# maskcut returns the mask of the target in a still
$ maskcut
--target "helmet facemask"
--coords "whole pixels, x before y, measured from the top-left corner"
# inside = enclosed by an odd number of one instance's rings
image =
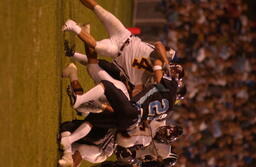
[[[159,128],[158,129],[154,138],[154,139],[160,143],[164,143],[169,144],[176,140],[181,134],[182,136],[183,130],[181,127],[177,126],[164,126]]]

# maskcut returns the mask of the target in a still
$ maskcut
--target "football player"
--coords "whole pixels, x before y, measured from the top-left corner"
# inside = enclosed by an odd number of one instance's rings
[[[165,167],[169,167],[174,166],[176,162],[178,157],[176,153],[174,153],[171,149],[171,145],[167,144],[157,145],[159,144],[154,145],[152,141],[152,144],[146,147],[141,147],[137,146],[130,148],[124,148],[117,146],[116,149],[115,153],[118,160],[119,161],[138,167],[150,167],[154,166]]]
[[[182,132],[179,127],[167,126],[157,128],[156,129],[153,135],[151,131],[151,128],[146,126],[146,125],[131,129],[128,132],[121,130],[121,132],[119,127],[114,124],[118,122],[114,120],[116,120],[112,111],[111,114],[104,113],[108,111],[104,111],[99,114],[91,114],[83,120],[77,120],[70,122],[63,123],[61,127],[61,144],[64,150],[64,154],[62,158],[59,162],[61,166],[68,166],[73,165],[73,159],[74,161],[74,166],[78,165],[82,160],[86,160],[92,163],[99,163],[104,161],[112,154],[115,147],[115,143],[119,145],[117,153],[117,156],[124,161],[131,164],[135,163],[133,154],[131,154],[133,148],[140,148],[136,150],[136,159],[140,159],[139,162],[146,157],[145,154],[145,149],[140,149],[145,148],[152,143],[152,139],[153,137],[155,142],[169,144],[175,140],[176,138],[180,136]],[[115,139],[115,130],[108,128],[114,128],[119,130]],[[156,152],[163,149],[157,149],[158,145],[154,147]],[[155,160],[157,153],[151,156],[155,158],[149,160]],[[150,125],[153,127],[157,126],[157,124]],[[102,117],[99,115],[103,115]],[[144,130],[146,129],[150,131]],[[124,137],[124,133],[126,134]]]
[[[99,85],[102,89],[103,94],[107,97],[108,101],[113,108],[114,112],[111,116],[101,116],[96,114],[99,120],[104,122],[105,121],[113,121],[110,119],[116,118],[116,123],[114,123],[119,129],[121,128],[127,132],[127,129],[136,127],[135,123],[140,122],[140,119],[145,120],[150,120],[150,121],[154,120],[159,121],[164,120],[167,115],[167,113],[171,108],[175,100],[176,94],[177,85],[176,81],[167,77],[162,79],[163,84],[153,85],[144,91],[143,91],[135,97],[134,96],[134,101],[130,101],[124,93],[120,89],[116,88],[114,84],[106,80],[101,81]],[[71,94],[71,98],[73,103],[78,102],[76,101],[80,96],[81,104],[88,101],[87,100],[83,101],[85,96],[94,96],[95,98],[95,93],[91,93],[89,89],[89,92],[82,95]],[[90,97],[85,97],[88,99],[95,100],[94,98]],[[151,127],[156,127],[155,125]]]
[[[120,110],[124,108],[129,108],[137,112],[141,112],[142,120],[149,120],[156,119],[160,120],[165,118],[167,116],[167,112],[171,110],[176,100],[176,96],[178,85],[174,78],[168,77],[169,76],[164,76],[159,84],[153,84],[149,86],[142,91],[137,95],[130,100],[128,95],[126,95],[111,82],[107,80],[103,80],[97,85],[84,94],[80,95],[71,94],[73,108],[76,109],[80,107],[84,103],[88,102],[92,100],[96,100],[105,95],[109,103],[115,111]]]
[[[89,134],[95,132],[91,132],[93,128],[105,128],[109,129],[114,128],[121,132],[126,131],[130,129],[134,129],[137,125],[138,119],[138,113],[133,110],[130,110],[131,106],[125,109],[123,109],[121,113],[120,110],[113,112],[111,112],[101,105],[99,108],[104,111],[99,114],[92,113],[86,117],[82,124],[72,133],[66,134],[67,135],[62,135],[61,144],[64,150],[64,154],[60,162],[63,166],[69,166],[73,164],[72,151],[72,144],[80,139],[85,137]],[[74,154],[75,160],[80,151],[87,153],[86,150],[88,151],[92,149],[93,151],[90,156],[83,156],[83,159],[87,160],[91,162],[97,162],[104,161],[106,158],[105,154],[101,148],[89,145],[79,145],[79,147],[75,147],[74,150],[78,150],[78,153]],[[70,64],[69,66],[64,69],[64,76],[68,76],[71,82],[71,86],[69,89],[73,94],[69,95],[77,95],[81,93],[83,89],[78,86],[81,86],[78,81],[77,75],[77,71],[74,64]],[[113,82],[113,78],[109,77],[111,81],[103,80],[102,83],[105,81],[108,88],[105,93],[108,97],[112,97],[116,99],[120,99],[122,101],[126,101],[121,98],[129,99],[129,96],[124,94],[122,90],[117,88],[115,85],[119,82],[121,86],[125,87],[122,82],[118,81]],[[79,113],[85,107],[82,107],[78,109]],[[113,96],[111,92],[114,92],[117,91]],[[81,160],[81,155],[77,158]],[[75,87],[72,83],[76,83]],[[125,121],[121,118],[125,117]],[[98,70],[104,72],[104,71],[100,69]],[[93,104],[96,105],[95,101]]]
[[[180,83],[179,82],[184,75],[183,67],[174,64],[170,66],[170,76],[166,75],[163,76],[159,84],[152,84],[146,88],[141,92],[137,95],[133,97],[131,101],[130,100],[129,94],[124,84],[121,82],[112,78],[106,71],[100,68],[98,63],[97,54],[92,50],[88,47],[86,47],[86,51],[90,57],[88,57],[88,63],[87,67],[89,72],[93,79],[100,83],[84,94],[80,95],[80,94],[75,95],[75,94],[71,96],[73,107],[74,109],[78,109],[83,103],[89,102],[93,100],[97,100],[104,96],[106,89],[108,92],[111,86],[113,90],[112,94],[118,91],[113,87],[117,87],[126,97],[123,97],[124,101],[119,104],[124,104],[129,107],[130,106],[136,110],[138,109],[132,104],[136,104],[142,111],[143,115],[143,119],[152,119],[149,117],[156,118],[157,115],[160,119],[167,116],[166,112],[170,110],[174,104],[176,100],[176,94]],[[64,69],[63,75],[70,78],[72,87],[72,82],[77,82],[77,70],[73,63]],[[116,105],[119,99],[114,99],[117,100],[111,105]],[[119,105],[117,110],[121,110],[122,107],[126,107]],[[113,99],[114,96],[108,98],[108,101]]]
[[[66,137],[71,136],[71,132],[74,135],[68,139],[73,140],[73,144],[69,145],[65,145],[64,149],[64,153],[62,157],[59,161],[59,163],[62,167],[66,167],[70,166],[75,167],[79,166],[82,160],[88,161],[92,163],[99,163],[104,162],[107,158],[111,156],[114,151],[115,147],[115,135],[116,131],[113,129],[102,128],[94,127],[89,124],[88,120],[74,120],[74,121],[62,123],[60,128],[61,140]],[[82,137],[80,131],[88,131],[89,128],[90,130],[86,136]]]
[[[111,103],[115,112],[104,112],[100,114],[90,114],[86,119],[87,121],[90,120],[89,122],[93,122],[95,127],[106,128],[115,128],[121,131],[121,138],[120,135],[117,141],[120,145],[124,147],[128,147],[132,146],[136,144],[141,144],[146,146],[150,143],[152,139],[152,135],[150,136],[149,132],[146,132],[145,128],[139,131],[133,129],[136,129],[139,119],[140,116],[136,105],[136,107],[132,105],[127,97],[121,90],[116,88],[111,82],[104,80],[101,82],[106,85],[107,88],[105,94],[107,99],[111,99],[110,105]],[[86,136],[91,130],[91,124],[84,123],[80,129],[69,136],[63,136],[61,143],[65,149],[64,148],[65,152],[72,152],[68,151],[72,144],[74,142],[80,138]],[[158,120],[161,120],[165,117],[157,117],[157,123],[162,122]],[[70,75],[70,79],[72,80],[72,76],[76,76],[73,73],[77,71],[73,71]],[[157,128],[156,123],[151,128]],[[152,124],[155,120],[150,119]],[[123,135],[125,132],[128,136]],[[155,133],[156,130],[151,131]],[[75,95],[71,96],[72,97],[76,97]],[[148,135],[143,135],[142,133],[146,134]],[[67,69],[63,70],[66,71]],[[125,143],[125,145],[122,144]],[[80,90],[82,89],[77,89]],[[129,144],[130,141],[130,146]]]
[[[115,153],[118,159],[118,160],[131,164],[140,164],[144,162],[159,161],[164,162],[166,165],[168,160],[172,161],[177,159],[177,155],[173,153],[172,153],[170,144],[176,140],[183,132],[182,128],[178,126],[163,126],[165,127],[160,127],[156,128],[155,134],[156,135],[152,137],[153,139],[149,146],[138,145],[128,148],[117,146],[116,152]]]
[[[99,83],[100,80],[104,79],[104,77],[98,76],[98,72],[94,72],[96,71],[100,68],[95,69],[93,65],[90,65],[88,59],[90,59],[92,58],[85,56],[90,54],[90,51],[87,45],[85,43],[85,47],[86,55],[76,52],[74,50],[75,45],[74,45],[70,47],[68,41],[65,41],[64,44],[65,54],[66,56],[71,58],[71,59],[76,61],[83,65],[88,66],[88,68],[87,69],[90,75],[95,82],[95,83]],[[111,77],[117,80],[122,81],[127,87],[129,94],[133,88],[133,86],[129,81],[126,75],[114,64],[110,62],[103,59],[98,59],[98,61],[97,63],[101,69],[105,70]],[[86,29],[89,33],[90,29],[89,26],[87,24]]]
[[[72,20],[67,20],[63,27],[63,31],[70,31],[74,32],[86,43],[91,47],[95,49],[97,53],[105,56],[109,56],[114,58],[114,63],[126,74],[130,81],[135,87],[133,90],[132,96],[138,93],[143,88],[146,83],[154,78],[155,82],[159,83],[163,75],[162,71],[164,64],[167,69],[169,64],[167,55],[170,55],[171,59],[174,55],[174,51],[166,52],[165,48],[161,42],[156,42],[154,45],[141,41],[141,39],[132,35],[117,18],[100,6],[96,1],[92,0],[81,0],[84,5],[93,11],[103,24],[105,27],[110,37],[110,38],[97,41],[87,32],[82,29],[77,23]]]
[[[108,87],[108,91],[110,95],[106,97],[111,98],[109,97],[116,99],[115,103],[119,101],[121,105],[119,106],[115,106],[113,109],[119,111],[123,109],[119,107],[121,106],[125,106],[121,104],[123,104],[128,105],[124,108],[129,110],[127,110],[123,112],[126,116],[131,116],[136,114],[136,116],[131,119],[128,118],[130,117],[127,117],[126,121],[121,120],[123,119],[117,119],[120,120],[113,123],[113,118],[120,117],[120,112],[113,113],[109,114],[101,114],[96,116],[96,120],[97,120],[102,123],[99,123],[105,127],[105,123],[109,121],[111,122],[112,120],[112,123],[109,128],[118,126],[118,129],[122,128],[124,128],[120,130],[128,130],[130,125],[134,125],[135,121],[134,121],[138,115],[136,106],[134,109],[133,105],[129,105],[127,102],[129,101],[128,97],[119,89],[118,89],[110,82],[106,80],[103,80],[102,83],[104,82]],[[71,80],[75,80],[78,82],[76,71],[73,64],[72,66],[68,66],[64,71]],[[64,147],[71,144],[73,142],[77,140],[69,141],[69,137],[63,138],[62,144]],[[130,132],[130,138],[127,139],[131,141],[134,143],[139,143],[140,142],[136,136],[135,140],[132,136],[134,136],[134,131],[128,131]],[[78,135],[86,136],[89,131],[90,133],[90,127],[88,124],[86,129],[85,127],[84,131]],[[73,95],[71,99],[75,99],[77,95]],[[141,95],[139,99],[140,99],[144,98]],[[78,88],[77,90],[83,90]],[[129,112],[130,109],[133,112]],[[72,135],[73,135],[72,133],[71,138],[73,138]],[[95,117],[93,120],[95,121]],[[162,89],[165,91],[167,90]],[[176,82],[175,79],[174,82]],[[75,101],[76,100],[72,101],[75,102]],[[163,119],[163,117],[160,118]],[[79,85],[81,84],[76,84]],[[108,116],[111,115],[110,117]],[[123,113],[122,114],[123,117]]]

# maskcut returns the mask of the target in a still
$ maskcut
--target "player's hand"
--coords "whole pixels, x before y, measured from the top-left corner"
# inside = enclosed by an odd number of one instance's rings
[[[75,52],[74,50],[75,46],[74,43],[70,48],[69,43],[66,39],[64,42],[64,44],[65,56],[69,57],[73,57]]]

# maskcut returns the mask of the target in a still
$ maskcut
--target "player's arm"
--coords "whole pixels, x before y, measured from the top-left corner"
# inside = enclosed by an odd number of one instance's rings
[[[158,59],[154,61],[153,64],[154,78],[154,79],[156,83],[160,83],[161,79],[163,76],[163,72],[162,67],[163,69],[163,64],[161,60]]]
[[[159,41],[154,43],[155,49],[158,54],[161,61],[165,64],[169,64],[169,62],[167,56],[167,52],[164,45],[163,46],[162,42]]]
[[[160,42],[155,42],[154,44],[156,53],[158,54],[159,59],[156,59],[153,63],[153,68],[155,80],[156,83],[160,83],[161,79],[163,76],[163,67],[165,64],[169,64],[169,62],[167,58],[165,46]]]

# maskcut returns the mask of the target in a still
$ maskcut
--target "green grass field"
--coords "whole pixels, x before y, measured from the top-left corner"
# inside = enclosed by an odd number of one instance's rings
[[[62,69],[70,60],[64,57],[63,44],[64,38],[76,44],[77,50],[83,52],[82,42],[71,33],[61,33],[61,27],[66,19],[71,18],[80,23],[91,23],[92,34],[99,40],[107,36],[102,26],[91,11],[87,9],[77,0],[1,0],[0,5],[1,9],[0,14],[1,27],[0,25],[0,75],[1,79],[0,86],[0,102],[1,106],[0,113],[0,127],[1,131],[0,142],[0,167],[56,167],[59,154],[57,140],[58,127],[61,122],[73,119],[75,115],[70,106],[65,92],[68,81],[61,79],[61,73]],[[97,0],[101,5],[115,14],[127,26],[131,26],[132,8],[132,0]],[[78,65],[79,73],[83,87],[87,89],[92,87],[92,82],[88,77],[84,67]],[[82,167],[91,166],[83,162]]]

